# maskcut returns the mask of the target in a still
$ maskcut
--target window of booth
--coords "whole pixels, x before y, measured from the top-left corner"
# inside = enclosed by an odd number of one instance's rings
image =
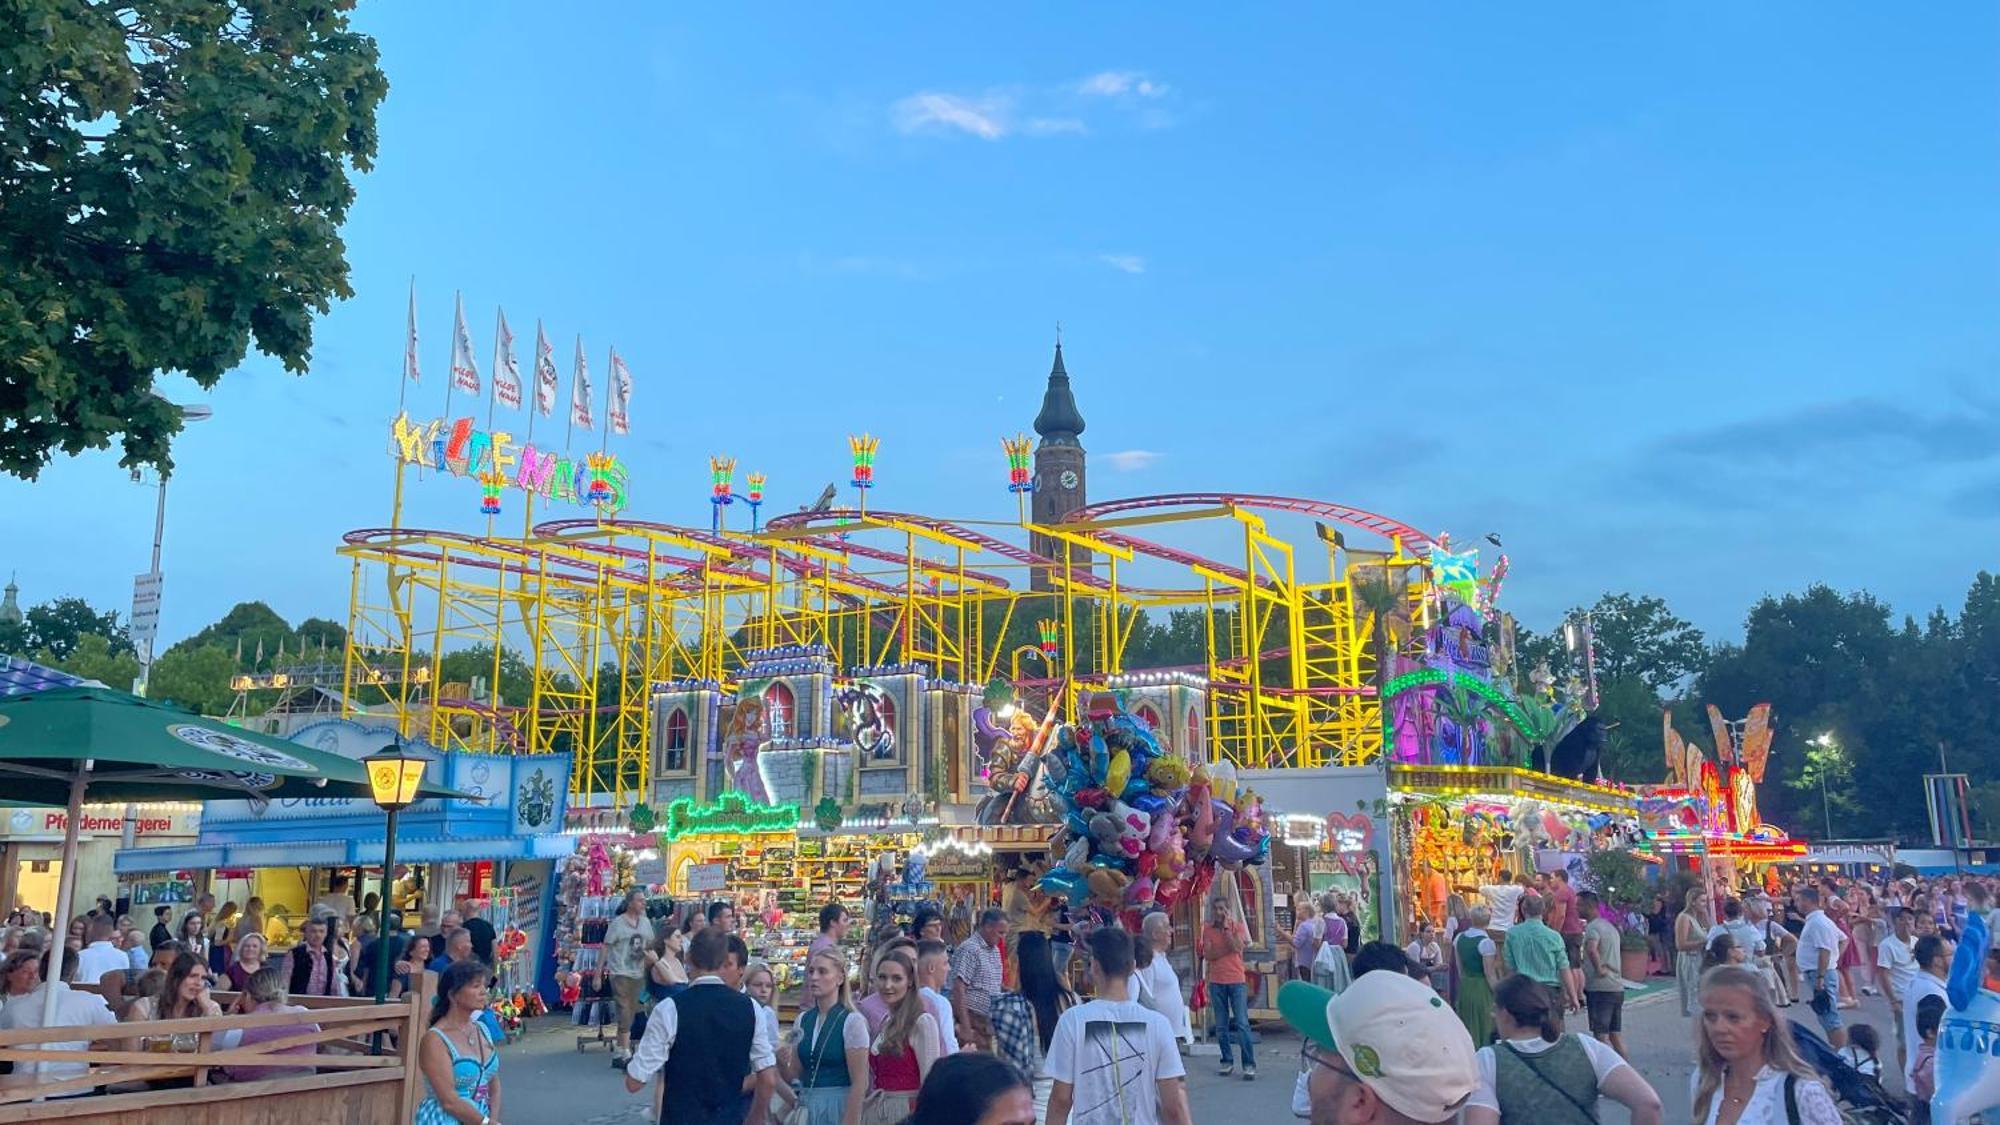
[[[667,716],[665,726],[663,769],[668,773],[679,774],[689,770],[688,753],[690,742],[690,719],[685,709],[677,706]]]

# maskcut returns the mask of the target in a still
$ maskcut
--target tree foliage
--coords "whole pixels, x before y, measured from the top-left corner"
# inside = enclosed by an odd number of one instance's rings
[[[176,646],[156,659],[149,673],[148,696],[153,699],[173,703],[205,715],[224,715],[236,698],[229,682],[239,670],[232,651],[218,644],[197,647]]]
[[[354,197],[348,170],[369,168],[376,146],[376,110],[387,89],[373,41],[349,28],[350,0],[287,4],[264,0],[13,0],[0,10],[0,356],[0,470],[33,479],[57,449],[70,455],[121,439],[123,465],[172,468],[168,442],[180,426],[179,410],[150,392],[156,373],[177,370],[207,388],[242,360],[251,343],[301,374],[309,361],[313,314],[352,294],[339,228]]]
[[[129,645],[116,648],[110,638],[100,633],[86,633],[79,637],[67,656],[59,657],[45,650],[37,653],[34,658],[40,663],[121,691],[129,689],[139,675],[139,662]]]
[[[116,611],[99,611],[80,597],[61,597],[30,607],[18,626],[7,626],[0,633],[0,654],[26,656],[46,664],[60,665],[74,654],[83,638],[96,635],[104,640],[106,655],[131,654],[135,651]],[[111,686],[121,686],[106,680]]]

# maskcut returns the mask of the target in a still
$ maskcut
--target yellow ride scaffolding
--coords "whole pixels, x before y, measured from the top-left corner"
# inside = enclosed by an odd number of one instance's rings
[[[1038,561],[985,532],[886,512],[803,517],[760,532],[710,531],[625,520],[575,520],[544,524],[511,538],[400,529],[354,534],[341,549],[352,570],[343,695],[347,712],[389,713],[402,733],[477,753],[571,751],[577,797],[622,806],[644,798],[651,775],[652,698],[661,685],[696,680],[728,687],[753,650],[796,645],[824,645],[836,668],[922,663],[943,679],[980,684],[1019,663],[1007,644],[1014,621],[1055,620],[1061,641],[1049,678],[1066,680],[1074,697],[1126,668],[1129,645],[1143,614],[1192,608],[1205,616],[1206,742],[1210,758],[1255,767],[1366,764],[1382,752],[1374,617],[1357,604],[1354,577],[1363,566],[1332,537],[1321,547],[1294,547],[1245,506],[1224,505],[1056,525],[1008,524],[1018,538],[1041,537],[1064,546],[1062,560]],[[1181,521],[1227,521],[1241,542],[1240,565],[1186,555],[1128,535],[1128,529]],[[1399,543],[1366,564],[1401,576],[1411,613],[1421,613],[1426,568]],[[491,650],[484,692],[445,678],[445,654],[475,644]],[[526,698],[508,698],[502,685],[510,652],[528,666]],[[1052,593],[1027,593],[1029,566],[1046,568]],[[1301,577],[1301,555],[1324,560],[1324,578]]]

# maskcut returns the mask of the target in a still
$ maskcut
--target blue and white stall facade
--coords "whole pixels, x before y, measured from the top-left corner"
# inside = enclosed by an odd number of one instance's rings
[[[462,864],[491,862],[491,888],[512,891],[505,923],[526,935],[520,984],[531,984],[551,1002],[555,995],[550,936],[558,862],[574,852],[575,841],[562,833],[573,763],[569,754],[507,756],[439,752],[423,743],[404,740],[404,747],[433,758],[425,780],[484,800],[425,800],[412,805],[398,816],[397,868],[433,867],[426,886],[438,887],[439,874]],[[339,873],[383,864],[386,822],[385,814],[367,799],[295,798],[269,801],[221,800],[204,803],[197,842],[187,846],[124,849],[115,857],[114,871],[127,878],[167,871],[211,872],[268,869],[312,869],[307,898],[317,894],[324,872]],[[359,760],[395,739],[393,726],[329,719],[300,729],[290,740]],[[426,903],[458,902],[447,881]],[[355,894],[380,891],[372,877]]]

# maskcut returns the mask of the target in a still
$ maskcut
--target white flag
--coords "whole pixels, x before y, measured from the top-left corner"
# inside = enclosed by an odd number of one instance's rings
[[[411,284],[409,301],[406,346],[404,361],[404,377],[413,382],[420,382],[420,373],[418,355],[418,335],[417,302],[413,280]]]
[[[571,403],[571,423],[587,430],[594,426],[591,408],[592,395],[583,346],[579,335],[576,342]]]
[[[621,435],[629,435],[629,403],[631,391],[631,373],[613,347],[610,353],[610,396],[608,409],[611,431]]]
[[[558,390],[559,375],[553,359],[553,349],[546,336],[541,322],[538,318],[537,331],[535,369],[536,383],[536,409],[545,418],[552,414]]]
[[[459,389],[475,395],[481,391],[481,383],[472,344],[465,321],[461,294],[457,295],[451,365],[453,385]]]
[[[500,404],[509,409],[518,409],[521,403],[521,383],[516,359],[514,353],[513,336],[501,309],[498,316],[493,374],[495,395]]]

